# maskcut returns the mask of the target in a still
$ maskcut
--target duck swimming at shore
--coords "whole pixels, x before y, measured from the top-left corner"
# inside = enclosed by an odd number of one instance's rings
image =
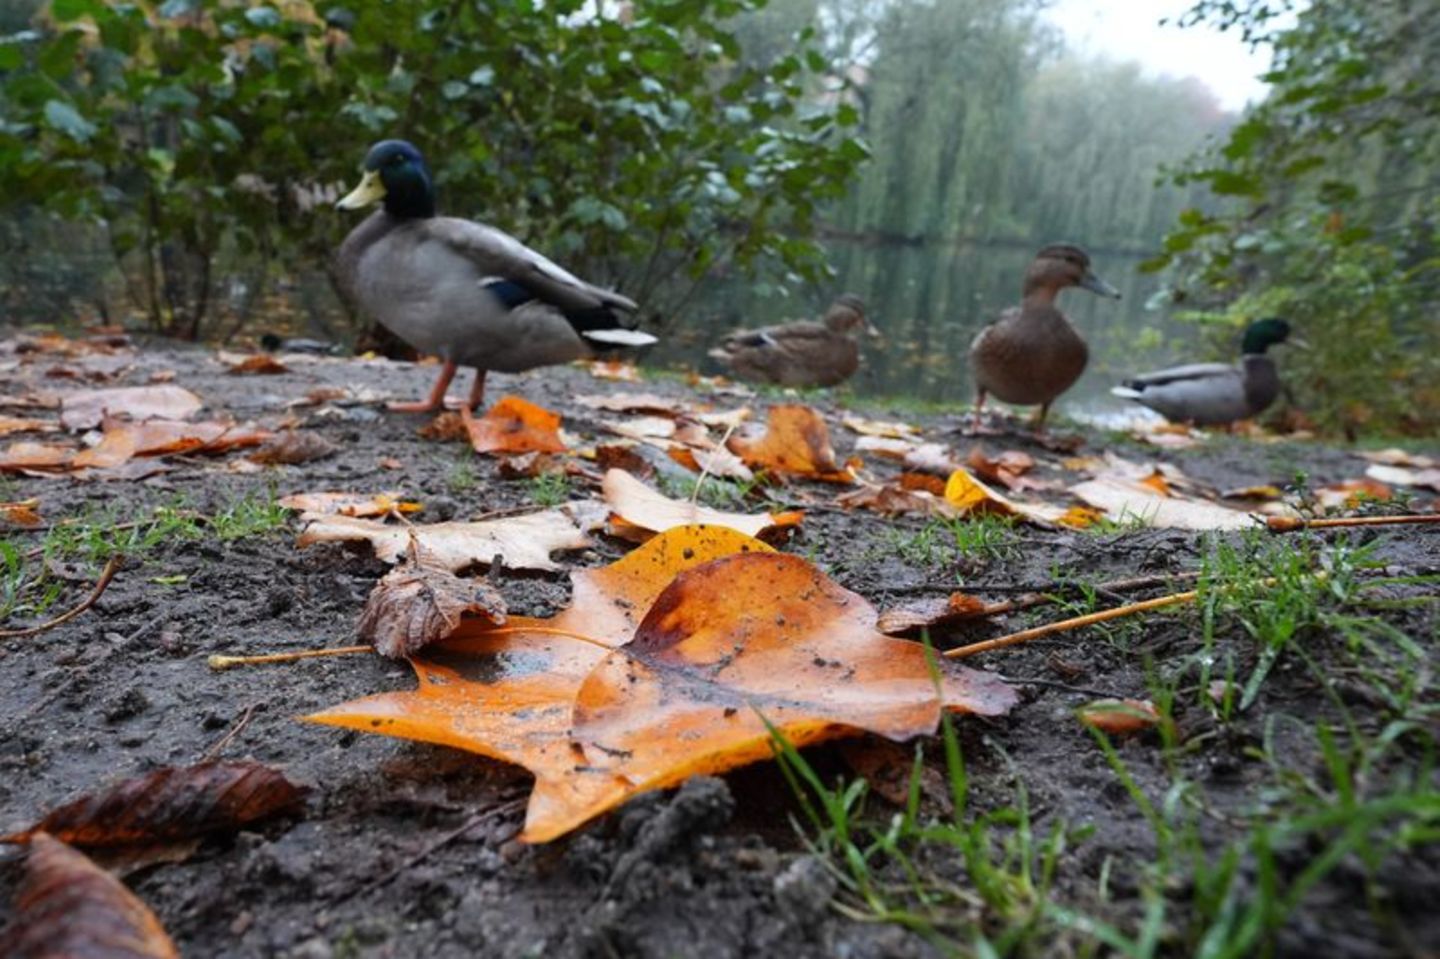
[[[1275,363],[1266,351],[1271,346],[1286,342],[1292,329],[1286,320],[1271,317],[1252,322],[1245,331],[1239,364],[1205,363],[1183,365],[1136,376],[1111,390],[1115,395],[1131,399],[1165,416],[1168,420],[1204,426],[1223,425],[1254,417],[1269,407],[1279,395],[1282,387]]]
[[[467,403],[472,409],[482,402],[487,370],[511,373],[592,356],[598,349],[654,344],[655,337],[634,330],[637,304],[625,296],[587,283],[499,229],[470,220],[436,215],[433,179],[420,150],[402,139],[375,143],[365,158],[361,183],[337,205],[353,211],[381,201],[383,207],[356,226],[341,244],[337,259],[339,285],[355,306],[421,352],[439,356],[444,362],[438,379],[425,401],[391,404],[391,409],[406,412],[434,411],[443,406],[446,390],[460,365],[477,369]]]
[[[859,365],[859,344],[856,337],[861,332],[878,335],[867,319],[864,301],[852,294],[845,294],[834,300],[821,321],[799,321],[753,330],[741,330],[728,335],[720,347],[710,350],[709,355],[723,364],[739,379],[790,387],[832,386],[843,382],[855,373]]]
[[[981,410],[988,395],[1016,405],[1039,405],[1032,425],[1042,431],[1051,403],[1074,384],[1088,364],[1088,344],[1054,301],[1064,288],[1079,287],[1105,297],[1119,299],[1121,294],[1091,271],[1089,255],[1077,245],[1050,244],[1038,252],[1025,273],[1020,306],[1006,309],[997,321],[981,330],[970,344],[969,359],[977,389],[974,428],[979,430]]]

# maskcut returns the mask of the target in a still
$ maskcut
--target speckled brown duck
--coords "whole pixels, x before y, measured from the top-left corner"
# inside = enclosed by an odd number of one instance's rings
[[[1061,291],[1069,287],[1080,287],[1102,296],[1120,299],[1120,293],[1093,273],[1087,252],[1071,244],[1051,244],[1039,251],[1025,273],[1021,305],[1005,310],[997,321],[981,330],[971,343],[969,358],[977,391],[974,426],[979,429],[981,409],[988,395],[1015,405],[1039,405],[1032,426],[1041,431],[1051,404],[1077,381],[1088,363],[1088,349],[1085,340],[1054,302]]]
[[[800,321],[754,330],[738,331],[727,336],[722,344],[708,354],[722,363],[739,379],[788,387],[832,386],[843,382],[855,373],[859,365],[858,335],[863,332],[875,333],[866,316],[865,304],[859,297],[847,293],[836,299],[820,321]]]

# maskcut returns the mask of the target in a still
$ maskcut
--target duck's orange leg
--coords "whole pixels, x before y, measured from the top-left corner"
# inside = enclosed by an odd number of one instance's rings
[[[446,392],[457,371],[457,363],[447,360],[442,367],[439,375],[427,399],[419,401],[393,402],[386,405],[388,409],[395,412],[416,413],[434,412],[443,409]]]
[[[482,406],[485,387],[486,373],[484,369],[477,368],[470,392],[467,401],[468,408],[473,411]]]
[[[977,399],[975,405],[972,426],[972,431],[978,433],[981,431],[982,421],[981,413],[987,396],[987,391],[982,387],[977,389]]]

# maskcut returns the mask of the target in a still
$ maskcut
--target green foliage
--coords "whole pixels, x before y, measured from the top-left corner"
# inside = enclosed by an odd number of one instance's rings
[[[583,0],[392,3],[370,0],[319,11],[311,4],[205,4],[175,0],[157,6],[88,0],[52,3],[39,30],[2,38],[0,69],[8,72],[0,99],[0,187],[8,199],[42,204],[50,214],[102,224],[136,302],[157,329],[196,337],[211,312],[215,262],[223,252],[275,262],[322,262],[351,222],[329,208],[371,141],[392,135],[414,140],[432,161],[445,211],[488,219],[601,281],[614,282],[658,312],[682,303],[698,277],[715,268],[774,269],[789,279],[820,276],[826,267],[811,237],[818,206],[837,197],[867,151],[847,130],[853,118],[806,101],[807,49],[803,36],[765,69],[743,67],[727,19],[763,5],[764,0],[637,0],[627,17],[592,16]]]
[[[1309,5],[1291,20],[1278,16],[1292,6],[1282,0],[1202,0],[1185,18],[1237,30],[1273,50],[1272,94],[1237,126],[1224,143],[1198,155],[1173,175],[1178,184],[1202,184],[1227,201],[1217,212],[1185,211],[1150,268],[1172,267],[1172,300],[1194,306],[1193,317],[1230,333],[1250,319],[1269,314],[1288,316],[1315,349],[1304,356],[1286,355],[1283,365],[1302,407],[1323,429],[1353,434],[1363,429],[1422,434],[1440,426],[1440,328],[1433,320],[1433,298],[1440,279],[1440,187],[1432,174],[1440,154],[1440,83],[1430,66],[1440,54],[1440,10],[1432,4],[1371,3],[1355,0]]]

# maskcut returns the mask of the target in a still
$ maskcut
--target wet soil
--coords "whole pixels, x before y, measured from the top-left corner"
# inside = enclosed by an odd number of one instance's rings
[[[386,567],[360,550],[328,545],[297,551],[291,526],[224,542],[212,536],[163,544],[125,566],[93,609],[41,636],[0,641],[0,830],[26,826],[61,801],[121,777],[214,755],[271,762],[311,788],[304,813],[206,842],[189,861],[152,867],[128,879],[189,957],[433,956],[850,957],[943,955],[948,947],[896,925],[856,921],[834,907],[845,895],[791,824],[799,809],[782,776],[768,764],[639,799],[571,836],[540,847],[515,842],[519,813],[503,810],[466,829],[471,820],[528,792],[525,771],[457,751],[298,723],[296,716],[364,694],[411,687],[408,666],[364,655],[213,673],[206,657],[348,644],[365,596]],[[425,418],[386,413],[374,403],[287,409],[289,402],[327,384],[409,399],[425,392],[435,368],[379,361],[297,361],[281,376],[232,376],[208,353],[159,347],[142,350],[112,385],[141,383],[167,369],[215,412],[272,423],[292,415],[339,446],[329,458],[247,474],[228,470],[229,458],[171,460],[172,471],[134,483],[12,477],[0,499],[40,498],[46,522],[87,515],[123,522],[170,504],[212,515],[239,501],[312,490],[401,491],[425,504],[422,519],[466,518],[530,504],[534,483],[502,479],[494,460],[416,435]],[[1201,641],[1198,614],[1186,609],[1004,650],[970,661],[1018,683],[1023,703],[1006,718],[960,722],[976,804],[1012,804],[1019,779],[1040,832],[1062,820],[1075,836],[1061,860],[1054,896],[1130,930],[1139,926],[1143,869],[1154,856],[1153,832],[1072,710],[1100,694],[1143,698],[1155,673],[1192,669]],[[926,523],[829,508],[834,488],[802,482],[769,495],[811,508],[787,545],[881,609],[962,588],[990,599],[1138,575],[1195,570],[1213,535],[1151,528],[1088,533],[1015,526],[998,549],[970,555],[903,547]],[[1235,838],[1270,774],[1264,750],[1304,775],[1323,779],[1322,758],[1308,729],[1337,721],[1337,704],[1294,656],[1282,658],[1245,714],[1218,724],[1186,680],[1174,712],[1184,749],[1162,751],[1153,733],[1116,741],[1129,772],[1157,804],[1176,775],[1200,786],[1215,844]],[[1377,876],[1348,860],[1307,896],[1275,941],[1280,955],[1415,956],[1440,945],[1440,857],[1433,847],[1391,856]],[[1365,464],[1349,450],[1316,443],[1220,439],[1194,450],[1163,452],[1083,429],[1084,450],[1176,463],[1191,477],[1220,488],[1291,482],[1300,470],[1316,485],[1360,476]],[[491,377],[490,397],[511,391],[559,412],[581,445],[602,434],[603,415],[576,405],[576,395],[638,390],[694,398],[697,389],[671,379],[629,385],[598,380],[577,367]],[[1307,534],[1305,549],[1361,544],[1396,576],[1440,573],[1440,529]],[[566,575],[504,574],[496,580],[513,613],[548,616],[568,601]],[[1383,618],[1425,649],[1434,670],[1438,614],[1433,604],[1396,604]],[[937,636],[941,646],[992,636],[1063,615],[1044,608]],[[7,397],[91,385],[46,377],[44,362],[5,369]],[[900,415],[964,455],[959,414]],[[1217,635],[1217,655],[1253,665],[1254,641],[1228,621]],[[1392,716],[1355,682],[1349,714],[1373,732]],[[838,423],[845,398],[806,397],[825,413],[842,460],[855,441]],[[574,568],[621,556],[626,545],[598,537],[593,549],[563,557]],[[57,611],[83,599],[98,570],[78,563]],[[1340,662],[1341,636],[1305,635],[1309,656]],[[0,858],[0,900],[9,901],[22,872],[22,856]],[[1295,875],[1314,852],[1302,846],[1278,851],[1282,874]],[[936,851],[926,865],[963,883],[964,864]],[[1420,737],[1402,737],[1391,757],[1419,768]],[[847,771],[833,747],[809,754],[826,774]],[[1016,431],[985,444],[1044,453]],[[38,543],[42,534],[7,528],[3,536],[21,551]],[[1171,926],[1184,921],[1184,890],[1176,892]],[[721,410],[743,401],[699,389]],[[860,413],[886,417],[885,404],[867,401]],[[872,798],[874,816],[893,812]]]

